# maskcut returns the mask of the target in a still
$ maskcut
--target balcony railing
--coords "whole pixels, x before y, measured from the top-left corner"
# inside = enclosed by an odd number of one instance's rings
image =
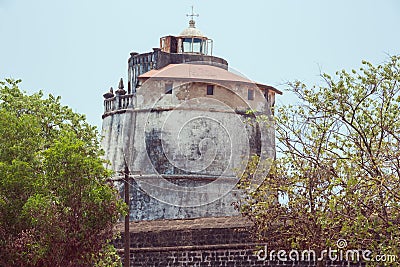
[[[134,108],[134,97],[133,93],[128,95],[117,95],[111,98],[107,99],[104,100],[104,113],[107,113],[119,110]]]

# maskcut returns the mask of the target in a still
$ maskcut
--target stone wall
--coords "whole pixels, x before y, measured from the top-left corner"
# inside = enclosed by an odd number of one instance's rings
[[[235,83],[231,84],[232,89],[219,85],[214,85],[213,95],[207,95],[207,82],[194,82],[174,81],[174,90],[172,94],[164,94],[165,87],[170,81],[156,79],[143,84],[132,99],[130,95],[116,96],[105,101],[105,114],[103,115],[102,146],[105,151],[105,158],[112,164],[108,167],[115,171],[116,179],[120,179],[126,163],[131,173],[132,181],[130,185],[131,220],[181,219],[188,218],[227,216],[238,215],[232,204],[240,193],[235,188],[240,172],[244,170],[250,156],[263,154],[266,159],[274,156],[274,132],[261,123],[257,123],[254,114],[246,114],[246,104],[247,90],[252,86]],[[252,103],[268,114],[268,105],[263,95],[258,94]],[[123,192],[122,181],[114,184]]]
[[[149,266],[176,267],[193,266],[204,267],[226,266],[239,267],[259,267],[263,266],[274,267],[313,267],[318,265],[314,262],[299,262],[267,261],[260,261],[254,254],[254,249],[242,247],[240,248],[225,247],[227,248],[215,249],[191,249],[187,251],[181,251],[174,249],[167,251],[134,251],[131,255],[131,266],[149,267]],[[350,267],[367,266],[364,264],[352,264],[345,262],[324,262],[322,266],[335,267],[339,267],[352,266]]]
[[[268,266],[272,267],[299,266],[316,266],[315,262],[294,262],[270,261],[259,260],[255,252],[264,247],[254,241],[249,231],[251,224],[238,215],[234,217],[220,217],[177,220],[167,220],[132,222],[130,226],[131,249],[130,258],[131,266],[160,266],[164,267],[169,266],[208,266],[212,267],[219,266]],[[365,266],[361,264],[350,264],[346,262],[328,262],[323,264],[326,266],[336,267],[343,266]],[[115,241],[115,245],[123,258],[123,233],[122,238]],[[121,224],[117,230],[123,232],[123,225]]]

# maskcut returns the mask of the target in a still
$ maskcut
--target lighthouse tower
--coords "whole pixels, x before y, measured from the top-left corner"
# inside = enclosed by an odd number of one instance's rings
[[[241,173],[245,170],[251,156],[256,155],[266,158],[274,156],[274,133],[269,127],[257,120],[257,116],[270,117],[276,94],[281,92],[270,86],[254,82],[245,77],[229,71],[227,60],[213,55],[213,40],[204,35],[196,26],[192,12],[189,26],[176,36],[165,36],[160,38],[160,46],[147,53],[131,53],[128,62],[128,78],[125,84],[121,78],[117,89],[105,93],[102,132],[105,157],[110,163],[110,168],[114,170],[116,179],[122,175],[121,171],[127,168],[131,176],[130,201],[130,217],[132,221],[233,216],[238,214],[232,205],[240,195],[235,186]],[[122,190],[123,183],[115,182]]]

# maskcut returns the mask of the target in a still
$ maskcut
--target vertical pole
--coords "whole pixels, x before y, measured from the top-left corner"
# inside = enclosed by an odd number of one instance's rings
[[[125,163],[124,178],[124,191],[125,197],[124,195],[125,202],[128,207],[128,211],[126,217],[125,215],[124,244],[124,267],[129,267],[130,265],[130,233],[129,226],[130,216],[129,185],[129,169],[127,165]]]

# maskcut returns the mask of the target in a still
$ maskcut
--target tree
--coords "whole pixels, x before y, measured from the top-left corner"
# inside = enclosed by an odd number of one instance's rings
[[[109,266],[117,263],[115,253],[109,243],[114,236],[113,226],[125,209],[123,202],[118,198],[118,194],[108,181],[111,174],[104,166],[104,162],[99,144],[97,131],[85,121],[85,117],[60,104],[60,98],[51,96],[44,100],[41,92],[31,95],[22,92],[18,87],[19,81],[8,80],[0,82],[0,266],[92,266],[97,265]]]
[[[310,88],[298,81],[289,84],[290,90],[299,98],[299,104],[279,107],[276,119],[277,157],[262,185],[256,189],[252,187],[252,176],[259,159],[255,156],[253,162],[243,176],[239,185],[247,194],[238,204],[238,209],[255,224],[254,231],[259,239],[267,242],[276,247],[304,249],[313,248],[320,251],[329,247],[337,248],[337,240],[347,241],[346,249],[370,249],[375,255],[380,254],[399,255],[400,231],[400,188],[400,56],[393,56],[383,64],[376,66],[364,61],[359,71],[353,70],[349,73],[344,70],[337,72],[335,78],[323,73],[324,85]],[[345,243],[341,243],[339,248],[344,248]]]

